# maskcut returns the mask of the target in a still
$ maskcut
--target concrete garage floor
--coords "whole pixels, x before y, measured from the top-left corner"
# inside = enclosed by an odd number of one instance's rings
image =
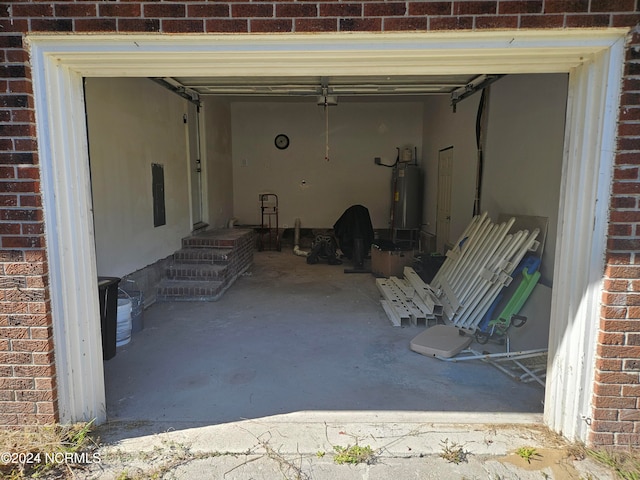
[[[374,276],[368,274],[343,274],[343,266],[307,265],[304,258],[295,256],[290,251],[254,253],[254,266],[234,284],[217,303],[157,303],[144,312],[145,329],[133,336],[129,344],[118,349],[116,357],[105,363],[108,420],[144,421],[203,426],[302,411],[519,412],[540,414],[545,391],[538,385],[517,383],[493,367],[479,362],[449,363],[419,355],[409,350],[409,341],[425,327],[393,328],[381,306]]]

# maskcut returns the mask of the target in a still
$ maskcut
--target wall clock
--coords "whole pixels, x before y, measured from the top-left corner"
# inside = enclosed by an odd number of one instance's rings
[[[274,142],[276,147],[281,150],[286,149],[289,145],[289,139],[287,135],[283,134],[278,134],[275,138]]]

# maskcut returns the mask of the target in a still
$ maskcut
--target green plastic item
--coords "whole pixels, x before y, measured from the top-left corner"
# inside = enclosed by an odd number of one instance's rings
[[[490,321],[488,325],[489,330],[500,335],[504,335],[512,322],[512,317],[517,315],[537,284],[540,277],[540,273],[537,269],[533,274],[528,274],[528,269],[522,270],[522,277],[520,283],[511,298],[498,317]]]

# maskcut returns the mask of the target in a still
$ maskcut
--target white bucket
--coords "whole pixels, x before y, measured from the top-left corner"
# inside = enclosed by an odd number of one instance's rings
[[[119,347],[127,344],[131,341],[132,319],[131,315],[132,311],[132,302],[130,298],[118,298],[117,318],[116,341],[116,346]]]

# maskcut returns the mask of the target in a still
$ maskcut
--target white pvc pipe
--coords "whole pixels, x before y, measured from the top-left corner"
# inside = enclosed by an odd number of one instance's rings
[[[294,224],[294,243],[293,254],[300,256],[307,257],[309,253],[305,251],[300,250],[299,246],[300,236],[300,225],[301,223],[299,218],[296,218]]]

